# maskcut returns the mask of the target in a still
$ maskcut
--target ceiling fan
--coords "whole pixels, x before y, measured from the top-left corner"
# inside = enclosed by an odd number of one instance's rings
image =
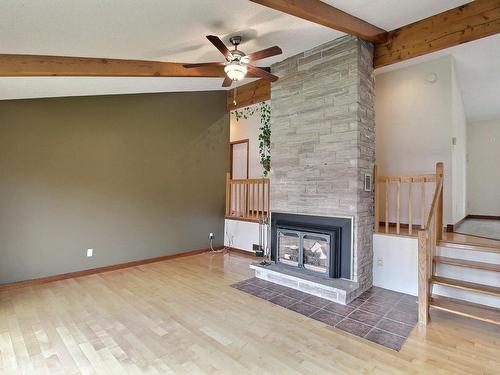
[[[277,46],[272,47],[247,55],[239,49],[238,51],[238,46],[241,42],[242,38],[239,36],[234,36],[229,39],[234,48],[231,52],[221,40],[221,39],[213,35],[208,35],[207,38],[224,56],[226,60],[225,62],[215,62],[191,64],[184,64],[184,68],[194,68],[220,66],[224,66],[224,70],[226,74],[222,86],[229,87],[233,82],[243,79],[248,72],[253,75],[272,82],[278,80],[278,77],[272,74],[264,68],[255,67],[251,63],[255,61],[282,54],[282,50]]]

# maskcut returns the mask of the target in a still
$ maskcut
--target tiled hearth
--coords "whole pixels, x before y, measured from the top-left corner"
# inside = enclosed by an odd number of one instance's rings
[[[265,300],[354,335],[368,340],[394,350],[399,351],[417,322],[417,310],[416,297],[409,295],[374,287],[364,293],[348,305],[343,305],[293,289],[257,278],[252,278],[232,285],[236,289]]]

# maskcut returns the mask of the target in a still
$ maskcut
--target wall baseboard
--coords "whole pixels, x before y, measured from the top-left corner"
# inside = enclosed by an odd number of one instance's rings
[[[468,219],[472,219],[493,220],[500,220],[500,216],[484,215],[476,215],[468,214],[462,219],[456,223],[454,224],[448,224],[446,228],[447,233],[448,232],[454,232],[457,227],[466,220]]]
[[[246,256],[254,258],[259,258],[261,257],[256,257],[255,252],[248,250],[241,249],[232,247],[228,247],[229,252],[232,252],[240,254]]]
[[[466,215],[466,216],[457,222],[458,223],[452,224],[447,224],[446,227],[446,232],[450,232],[453,233],[456,227],[460,225],[462,223],[467,219],[469,218],[469,215]]]
[[[168,260],[195,255],[210,251],[210,248],[202,248],[180,253],[152,258],[122,263],[114,265],[95,268],[45,277],[9,283],[0,285],[0,291],[43,284],[72,278],[76,278],[84,276],[106,272],[148,264]]]
[[[467,214],[466,219],[476,219],[493,220],[500,220],[500,216],[486,215],[468,215]]]

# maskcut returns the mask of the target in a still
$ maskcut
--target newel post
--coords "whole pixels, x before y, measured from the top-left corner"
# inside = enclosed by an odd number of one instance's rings
[[[442,180],[441,190],[438,192],[439,196],[437,203],[438,203],[437,207],[437,211],[436,224],[438,229],[436,235],[437,241],[441,240],[443,235],[443,207],[444,173],[444,166],[442,162],[438,162],[436,165],[436,185]]]
[[[380,208],[379,193],[378,174],[379,176],[378,165],[374,165],[374,175],[373,179],[374,189],[374,204],[375,228],[374,226],[375,233],[379,233],[380,217]]]
[[[427,241],[427,230],[420,230],[418,233],[418,318],[419,324],[424,326],[428,324],[429,316],[429,277],[428,262]]]

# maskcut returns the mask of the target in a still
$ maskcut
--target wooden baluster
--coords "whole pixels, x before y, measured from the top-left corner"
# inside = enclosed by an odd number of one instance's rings
[[[425,227],[425,188],[426,178],[424,177],[422,178],[421,187],[420,207],[420,215],[421,229],[424,229]]]
[[[230,206],[231,196],[230,192],[231,188],[230,181],[230,173],[226,173],[226,217],[230,216],[230,210],[231,210]]]
[[[236,181],[235,188],[235,214],[238,218],[239,216],[239,206],[240,192],[239,185]]]
[[[244,186],[243,182],[241,183],[240,184],[240,201],[241,209],[240,216],[243,217],[244,217],[245,212],[244,199]]]
[[[232,181],[231,184],[231,216],[234,216],[236,213],[236,202],[237,198],[236,191],[236,186],[234,183],[234,181]]]
[[[379,232],[380,216],[380,200],[379,193],[378,172],[378,167],[376,164],[374,167],[374,203],[375,225],[375,232]]]
[[[396,231],[399,236],[400,233],[400,199],[401,181],[401,177],[399,177],[397,183],[397,191],[396,210]]]
[[[388,233],[389,231],[389,178],[386,178],[385,183],[385,228],[385,232]]]
[[[249,203],[249,186],[250,186],[248,181],[246,181],[245,184],[245,216],[246,218],[250,218]]]
[[[413,179],[411,176],[409,180],[408,193],[408,221],[409,231],[409,235],[412,235],[412,228],[413,224],[412,223],[413,219],[412,204],[412,189]]]
[[[240,180],[240,183],[238,184],[239,192],[239,204],[240,208],[238,212],[240,217],[244,216],[243,215],[243,185]]]
[[[438,231],[437,232],[437,239],[440,240],[442,239],[443,225],[443,184],[439,192],[438,191],[439,196],[436,215],[437,214],[436,218]],[[444,178],[444,166],[442,162],[438,162],[436,165],[436,185]],[[444,185],[444,180],[443,183]]]
[[[252,183],[251,194],[251,198],[252,214],[252,218],[255,218],[255,183]]]

